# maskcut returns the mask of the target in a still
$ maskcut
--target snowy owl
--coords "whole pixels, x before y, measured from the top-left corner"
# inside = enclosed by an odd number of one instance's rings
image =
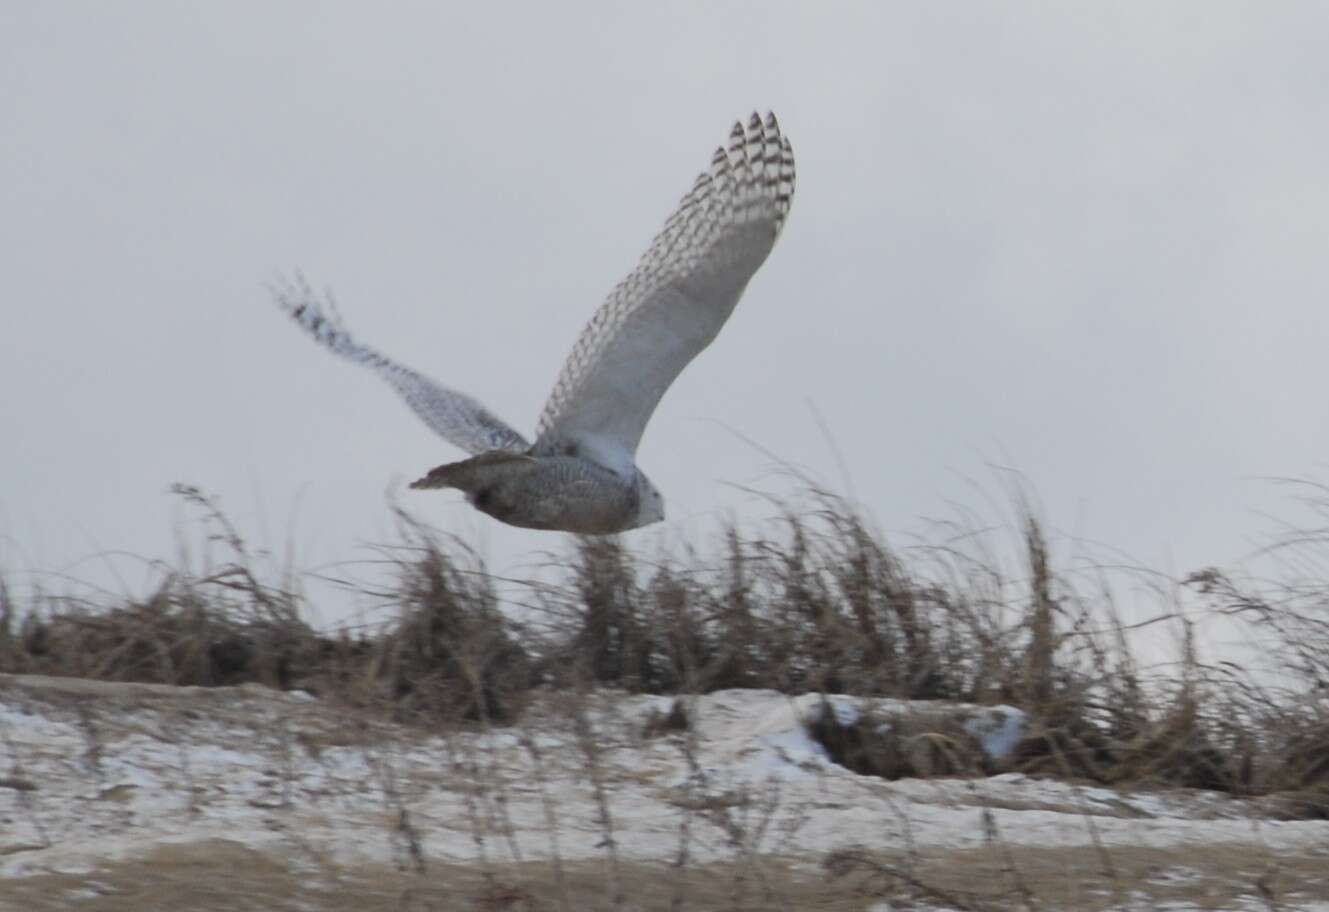
[[[771,113],[763,121],[755,112],[747,123],[735,123],[726,148],[719,148],[632,272],[612,292],[579,336],[541,415],[533,445],[471,397],[438,384],[355,341],[342,325],[333,306],[324,308],[301,280],[275,289],[278,302],[312,337],[335,353],[373,369],[390,383],[424,422],[445,439],[471,454],[469,459],[436,467],[411,488],[459,488],[475,508],[512,526],[606,535],[663,520],[663,497],[634,462],[642,431],[665,391],[688,363],[715,338],[753,275],[771,251],[791,205],[795,173],[792,149]]]

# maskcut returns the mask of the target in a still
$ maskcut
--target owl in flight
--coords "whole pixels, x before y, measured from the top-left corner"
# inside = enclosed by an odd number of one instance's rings
[[[278,303],[314,338],[335,353],[373,369],[390,383],[424,422],[445,439],[471,454],[471,458],[439,466],[412,484],[411,488],[458,488],[478,510],[513,526],[604,535],[647,525],[664,519],[663,497],[634,462],[642,431],[665,391],[688,363],[715,338],[753,275],[771,251],[791,205],[795,174],[792,148],[771,113],[763,121],[755,112],[746,124],[735,123],[726,148],[719,148],[632,272],[612,292],[579,336],[540,417],[534,445],[471,397],[441,385],[357,342],[347,333],[332,307],[325,308],[301,280],[276,288]]]

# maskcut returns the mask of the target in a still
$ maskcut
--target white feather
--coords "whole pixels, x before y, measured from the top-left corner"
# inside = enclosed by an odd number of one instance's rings
[[[335,307],[329,298],[326,311],[307,284],[299,278],[276,284],[273,291],[279,305],[316,340],[338,355],[371,368],[391,384],[419,417],[440,436],[469,453],[476,454],[497,450],[524,452],[531,446],[521,435],[470,396],[443,386],[355,341],[335,316]]]
[[[763,122],[755,113],[747,125],[735,124],[728,149],[717,149],[709,171],[701,174],[635,268],[610,294],[578,338],[540,418],[535,450],[555,450],[570,443],[604,454],[613,462],[632,461],[644,429],[660,398],[687,364],[712,341],[733,310],[746,285],[772,249],[790,207],[794,185],[794,165],[791,144],[781,134],[773,114]]]

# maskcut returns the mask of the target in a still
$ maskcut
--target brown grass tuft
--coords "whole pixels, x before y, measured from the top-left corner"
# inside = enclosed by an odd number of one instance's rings
[[[776,521],[750,536],[731,524],[711,546],[645,560],[617,538],[579,538],[545,582],[524,587],[538,623],[516,624],[504,609],[497,582],[468,548],[399,512],[399,543],[381,550],[396,571],[391,586],[369,594],[388,611],[377,628],[317,631],[289,568],[271,583],[217,503],[192,487],[174,490],[200,517],[202,565],[158,563],[159,579],[146,595],[86,598],[38,593],[23,603],[0,578],[0,670],[113,680],[215,686],[254,681],[278,688],[299,688],[409,722],[505,724],[518,718],[532,686],[610,686],[643,693],[684,694],[739,687],[1019,706],[1030,724],[1015,754],[996,765],[981,758],[964,732],[943,727],[910,729],[896,717],[891,738],[823,716],[814,733],[849,767],[887,777],[972,774],[1008,769],[1079,780],[1198,787],[1242,795],[1284,794],[1287,814],[1324,816],[1329,785],[1329,638],[1329,584],[1319,572],[1329,535],[1308,533],[1293,538],[1302,574],[1289,582],[1239,581],[1217,570],[1200,571],[1184,582],[1210,616],[1243,623],[1259,636],[1266,654],[1285,657],[1274,685],[1236,663],[1205,663],[1194,637],[1194,618],[1175,608],[1176,583],[1160,583],[1174,607],[1134,628],[1123,621],[1102,568],[1067,564],[1023,497],[1016,498],[1015,535],[966,523],[939,525],[938,540],[903,552],[891,549],[854,505],[815,486],[793,502],[775,501]],[[1143,666],[1131,645],[1147,623],[1179,631],[1176,662]],[[1329,516],[1329,494],[1318,488],[1315,506]],[[687,724],[683,713],[660,721],[666,730]]]

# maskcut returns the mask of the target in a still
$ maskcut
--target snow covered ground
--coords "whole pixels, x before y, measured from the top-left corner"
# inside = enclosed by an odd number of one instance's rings
[[[442,908],[650,908],[1003,909],[1329,909],[1329,822],[1272,820],[1254,803],[1196,791],[1120,791],[1010,775],[889,781],[855,774],[833,763],[803,725],[822,711],[820,697],[731,690],[690,700],[691,734],[661,726],[674,701],[612,692],[542,695],[516,728],[434,735],[257,686],[211,689],[126,685],[0,675],[0,909],[368,908]],[[1015,710],[951,708],[993,757],[1011,749],[1023,720]],[[829,703],[843,723],[855,719],[869,701],[834,696]]]

